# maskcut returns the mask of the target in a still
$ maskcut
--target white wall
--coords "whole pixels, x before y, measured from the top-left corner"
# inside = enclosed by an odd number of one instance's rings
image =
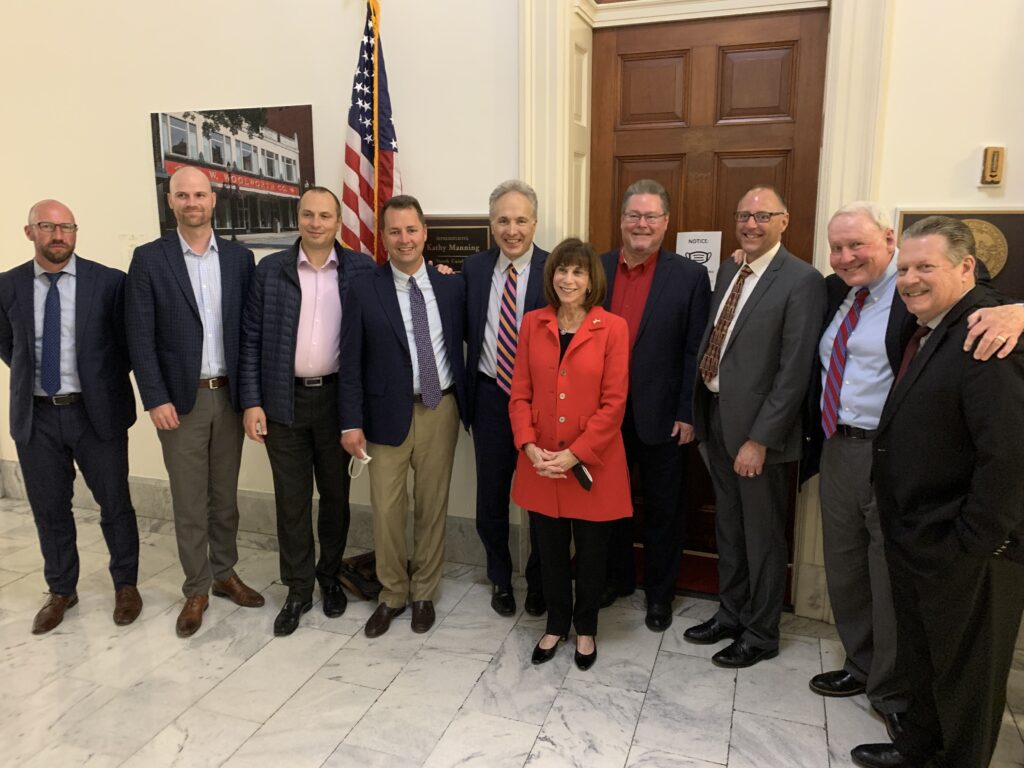
[[[6,0],[0,13],[0,104],[0,172],[5,182],[0,209],[0,270],[30,259],[33,251],[21,232],[29,205],[44,197],[56,197],[72,207],[81,228],[77,248],[82,255],[126,270],[134,246],[158,236],[149,117],[152,111],[312,103],[317,182],[339,191],[346,117],[366,5],[363,0],[306,0],[290,4],[267,0],[183,0],[170,4],[112,0],[32,2],[28,0]],[[406,191],[419,197],[428,213],[484,213],[489,190],[518,170],[518,3],[469,0],[382,0],[382,35]],[[149,419],[144,415],[130,433],[131,473],[137,476],[165,478],[158,442]],[[452,513],[472,515],[472,451],[461,444],[453,486]],[[264,449],[250,444],[246,446],[240,488],[272,491]],[[0,366],[0,458],[16,459],[7,413],[7,366]],[[368,503],[366,478],[354,486],[353,502]]]

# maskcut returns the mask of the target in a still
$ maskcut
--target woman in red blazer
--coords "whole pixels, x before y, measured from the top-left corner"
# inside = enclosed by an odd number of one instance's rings
[[[550,660],[573,622],[577,633],[575,661],[579,669],[588,669],[596,659],[597,616],[604,583],[609,527],[606,522],[632,515],[628,472],[621,432],[628,387],[629,344],[626,321],[602,309],[607,283],[601,262],[591,245],[571,237],[558,245],[545,263],[544,290],[550,306],[525,314],[519,334],[509,408],[515,443],[520,452],[512,493],[514,501],[531,512],[531,525],[536,526],[548,616],[546,632],[535,648],[532,660],[536,665]],[[574,606],[569,541],[574,540],[576,552],[576,589]],[[593,481],[589,492],[583,485]]]

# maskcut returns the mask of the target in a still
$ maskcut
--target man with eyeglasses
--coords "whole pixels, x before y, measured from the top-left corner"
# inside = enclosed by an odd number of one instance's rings
[[[71,210],[56,200],[41,200],[30,209],[25,234],[34,245],[35,259],[0,275],[0,356],[10,367],[10,431],[15,442],[26,491],[38,532],[49,596],[33,621],[32,634],[45,634],[61,623],[67,610],[78,603],[79,562],[72,505],[76,462],[100,508],[100,526],[110,554],[109,569],[115,588],[114,623],[127,626],[141,613],[142,600],[137,589],[139,541],[136,517],[129,494],[127,432],[136,417],[124,323],[124,273],[78,256],[75,252],[77,226]]]
[[[800,458],[802,439],[801,414],[825,310],[825,281],[818,271],[786,250],[780,242],[790,218],[782,196],[772,187],[758,186],[748,191],[739,202],[735,215],[736,235],[745,257],[742,265],[726,259],[718,275],[709,322],[699,352],[699,371],[694,400],[696,434],[715,489],[720,605],[714,617],[683,632],[687,641],[709,645],[728,638],[734,641],[711,658],[718,667],[744,668],[778,655],[780,617],[783,604],[788,560],[786,534],[787,464]]]
[[[622,430],[629,466],[637,466],[643,499],[644,587],[646,598],[646,626],[657,633],[665,630],[672,624],[672,604],[683,551],[686,447],[694,438],[692,399],[698,347],[709,312],[710,282],[705,268],[662,247],[669,219],[669,197],[662,184],[646,178],[631,184],[624,194],[620,224],[622,246],[601,256],[608,280],[606,308],[627,320],[631,347],[630,388]],[[617,521],[610,539],[607,580],[602,605],[610,605],[617,597],[631,594],[635,587],[632,517]]]

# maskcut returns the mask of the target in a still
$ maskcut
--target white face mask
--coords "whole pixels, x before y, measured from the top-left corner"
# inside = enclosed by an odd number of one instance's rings
[[[351,456],[348,468],[349,477],[356,480],[362,473],[364,467],[369,464],[372,459],[365,451],[362,457]]]

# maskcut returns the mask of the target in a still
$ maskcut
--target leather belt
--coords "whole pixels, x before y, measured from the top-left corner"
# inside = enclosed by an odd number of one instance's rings
[[[338,375],[337,372],[326,375],[313,377],[296,377],[295,382],[296,386],[311,388],[318,388],[331,383],[337,379]]]
[[[862,440],[872,440],[877,434],[879,430],[868,430],[844,424],[839,424],[836,428],[836,434],[853,439]]]
[[[199,380],[199,388],[215,390],[223,387],[228,384],[228,376],[218,376]]]
[[[69,393],[50,396],[34,396],[35,403],[39,403],[56,406],[64,406],[73,404],[79,402],[82,398],[81,393]]]
[[[455,391],[454,385],[445,389],[441,391],[442,397],[452,393]],[[413,399],[414,404],[422,404],[422,394],[414,394]]]

